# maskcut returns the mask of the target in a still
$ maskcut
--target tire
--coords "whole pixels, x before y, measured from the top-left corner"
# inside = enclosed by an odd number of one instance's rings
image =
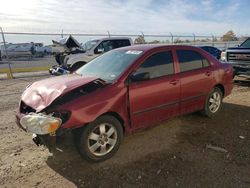
[[[75,141],[79,152],[84,159],[90,162],[98,162],[106,160],[112,157],[117,151],[118,150],[123,137],[123,131],[121,123],[115,118],[112,116],[106,115],[98,118],[94,121],[89,124],[85,127],[79,132],[75,134],[77,137]]]
[[[223,94],[220,88],[216,87],[209,93],[209,94],[206,100],[206,102],[203,110],[201,111],[203,115],[208,116],[206,117],[212,118],[221,110],[223,95]]]
[[[83,62],[77,62],[70,67],[70,71],[71,73],[75,71],[87,63]]]

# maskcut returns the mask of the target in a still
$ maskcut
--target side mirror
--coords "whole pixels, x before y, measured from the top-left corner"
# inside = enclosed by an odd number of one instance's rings
[[[133,82],[145,81],[150,79],[150,73],[149,72],[137,73],[136,72],[134,73],[130,76],[130,81]]]
[[[104,52],[104,48],[98,48],[97,51],[99,53],[103,53]]]

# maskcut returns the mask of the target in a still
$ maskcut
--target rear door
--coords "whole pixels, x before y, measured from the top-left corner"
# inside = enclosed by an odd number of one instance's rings
[[[172,51],[162,51],[153,54],[146,59],[139,67],[136,71],[136,73],[143,73],[148,72],[150,75],[150,79],[145,81],[141,81],[135,82],[130,83],[129,88],[130,110],[131,122],[134,129],[144,127],[169,118],[178,114],[179,112],[180,85],[180,83],[175,75],[173,58]]]
[[[181,113],[187,113],[199,110],[203,108],[205,103],[206,98],[208,94],[211,90],[213,86],[213,72],[209,61],[202,55],[198,51],[194,50],[187,49],[177,49],[176,52],[179,63],[179,67],[180,71],[179,75],[181,87]]]

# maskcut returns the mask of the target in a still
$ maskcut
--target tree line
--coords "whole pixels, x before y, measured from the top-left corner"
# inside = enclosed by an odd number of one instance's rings
[[[246,39],[248,37],[244,36],[236,36],[236,34],[231,30],[227,31],[222,37],[218,38],[219,37],[213,37],[202,39],[195,39],[195,42],[208,42],[215,41],[213,42],[222,41],[224,42],[229,41],[242,41]],[[146,42],[145,37],[143,35],[139,35],[134,41],[135,44],[149,44],[166,43],[170,43],[170,40],[166,40],[162,41],[158,40],[154,40],[149,42]],[[173,43],[187,43],[194,42],[194,40],[184,39],[184,40],[177,37],[177,38],[174,39]]]

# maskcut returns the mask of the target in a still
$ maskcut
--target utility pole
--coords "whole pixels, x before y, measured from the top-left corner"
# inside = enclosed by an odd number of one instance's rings
[[[107,31],[109,39],[111,37],[110,33],[111,32]]]
[[[9,75],[12,80],[13,77],[12,70],[11,69],[11,65],[10,65],[8,53],[6,43],[3,30],[1,26],[0,28],[1,32],[4,45],[6,55],[6,59],[8,64],[9,71]]]

